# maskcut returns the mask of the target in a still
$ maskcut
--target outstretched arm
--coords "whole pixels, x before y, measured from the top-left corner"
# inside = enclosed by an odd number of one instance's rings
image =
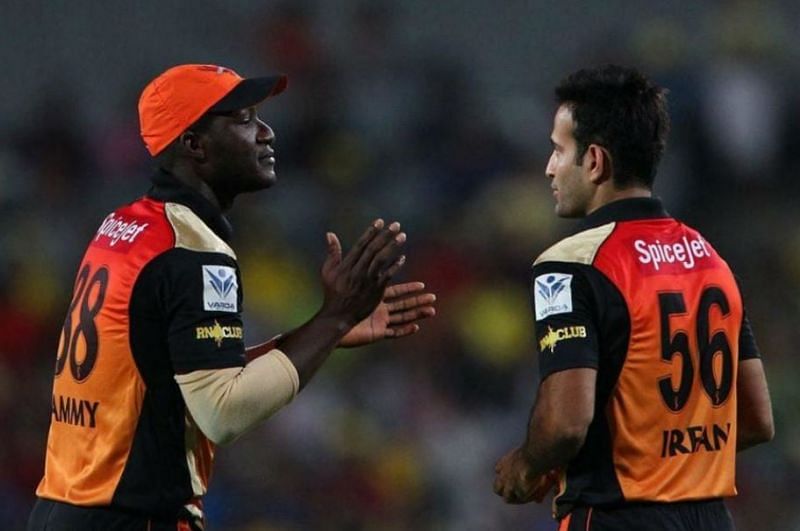
[[[230,442],[287,403],[304,386],[351,328],[371,314],[384,298],[387,284],[405,262],[399,251],[406,239],[397,222],[385,227],[382,220],[377,220],[367,230],[350,252],[343,259],[339,242],[334,234],[328,233],[328,255],[321,271],[325,296],[322,308],[312,319],[294,331],[248,350],[247,355],[253,359],[244,367],[193,371],[175,376],[190,413],[204,433],[215,443]]]
[[[429,292],[423,292],[425,284],[421,282],[410,282],[387,286],[383,299],[371,314],[351,329],[338,343],[338,348],[349,348],[362,346],[385,339],[395,339],[414,334],[420,330],[420,321],[436,315],[435,303],[436,295]],[[293,331],[273,337],[269,341],[246,348],[245,355],[248,362],[281,346],[283,339],[295,331]]]

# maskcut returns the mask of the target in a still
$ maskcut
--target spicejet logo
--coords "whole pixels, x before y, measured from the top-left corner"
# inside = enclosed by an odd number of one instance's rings
[[[542,352],[549,348],[551,353],[553,353],[557,343],[563,340],[577,338],[586,338],[587,334],[585,326],[572,326],[564,327],[554,330],[548,325],[548,332],[543,336],[539,342],[539,350]]]
[[[658,240],[650,242],[640,239],[634,240],[633,245],[638,255],[638,260],[641,264],[650,265],[658,272],[665,265],[680,265],[687,270],[695,267],[699,261],[712,256],[710,246],[701,236],[690,240],[685,235],[680,241],[672,243],[663,243]]]
[[[148,223],[142,223],[138,220],[134,219],[126,219],[112,212],[105,219],[99,228],[93,241],[98,244],[113,250],[127,251],[130,244],[132,244],[148,226]],[[120,245],[116,250],[115,247],[121,242],[125,243],[129,245]]]
[[[196,339],[200,340],[211,339],[215,341],[218,348],[221,346],[224,339],[243,339],[243,328],[239,326],[221,326],[216,319],[213,326],[196,327]]]

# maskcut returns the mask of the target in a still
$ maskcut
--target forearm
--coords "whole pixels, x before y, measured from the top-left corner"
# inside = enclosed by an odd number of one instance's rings
[[[737,437],[736,447],[736,451],[741,452],[748,449],[771,440],[771,438],[766,438],[758,434],[750,434],[746,433],[742,434],[740,433]]]
[[[577,455],[584,443],[586,432],[565,429],[548,422],[544,419],[538,418],[535,409],[528,427],[528,435],[522,449],[529,462],[529,473],[533,476],[542,475],[552,470],[564,467]]]
[[[245,358],[248,363],[274,349],[278,349],[282,350],[282,346],[285,338],[291,335],[294,331],[293,329],[292,331],[279,334],[275,336],[263,343],[246,347],[245,352]]]
[[[175,376],[187,407],[194,420],[203,433],[216,444],[225,444],[235,439],[291,401],[299,389],[298,374],[290,360],[280,351],[273,350],[242,367],[210,370],[201,370]]]
[[[532,474],[537,475],[543,474],[566,465],[577,455],[584,443],[594,415],[594,402],[596,375],[596,370],[591,368],[578,368],[561,371],[550,375],[540,384],[529,422],[527,436],[523,451],[529,460]]]
[[[761,359],[754,358],[741,361],[739,365],[737,388],[737,451],[741,451],[756,445],[772,440],[775,431],[771,403],[765,375]]]
[[[737,453],[752,447],[772,440],[774,436],[774,425],[772,419],[771,407],[768,410],[768,414],[758,411],[753,411],[749,408],[740,404],[738,413],[737,438],[736,445]]]
[[[279,337],[277,341],[281,349],[291,361],[298,373],[300,390],[302,389],[338,345],[341,339],[350,329],[352,325],[342,318],[326,315],[320,312],[305,324],[291,332]]]

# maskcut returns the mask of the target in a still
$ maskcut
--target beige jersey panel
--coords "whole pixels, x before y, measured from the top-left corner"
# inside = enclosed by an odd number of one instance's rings
[[[536,259],[533,265],[537,265],[544,262],[569,262],[589,265],[593,263],[596,254],[600,247],[614,230],[616,223],[610,223],[592,229],[586,230],[564,239],[549,248]]]
[[[201,252],[214,252],[228,255],[235,260],[236,256],[231,247],[220,238],[188,207],[175,203],[165,203],[165,212],[175,234],[175,247]]]
[[[188,409],[197,425],[210,440],[217,444],[228,444],[290,402],[299,390],[299,378],[296,369],[289,358],[277,348],[241,367],[196,371],[175,376]]]

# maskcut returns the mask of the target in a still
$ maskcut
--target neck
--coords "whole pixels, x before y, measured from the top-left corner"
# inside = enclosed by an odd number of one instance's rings
[[[193,189],[199,193],[217,208],[223,211],[225,210],[225,205],[223,205],[207,181],[195,172],[191,168],[184,165],[176,165],[166,170],[185,185]]]
[[[652,197],[652,190],[639,186],[619,190],[614,188],[609,181],[609,186],[599,188],[594,200],[587,211],[588,214],[609,203],[623,199],[647,197]]]

